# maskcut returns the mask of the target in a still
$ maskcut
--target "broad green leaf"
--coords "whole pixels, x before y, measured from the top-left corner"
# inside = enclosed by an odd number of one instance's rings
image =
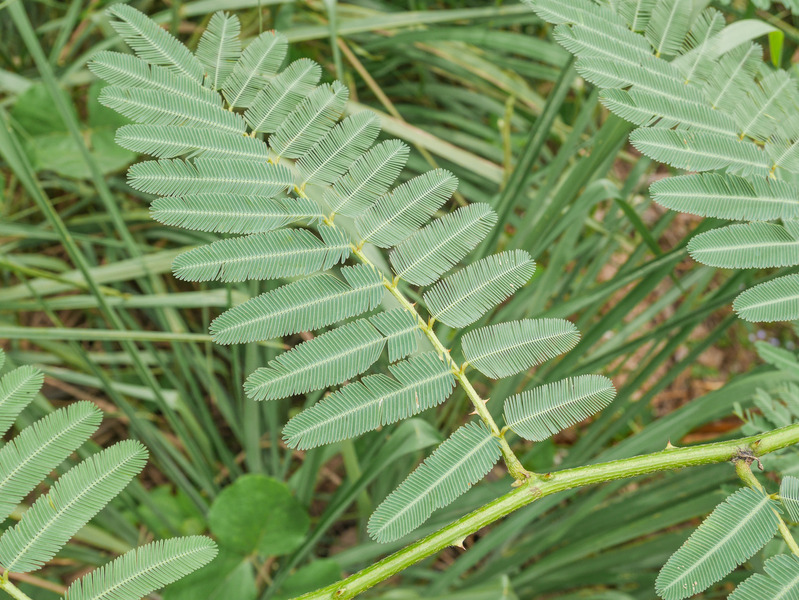
[[[504,412],[506,425],[523,438],[534,441],[542,441],[600,411],[609,405],[616,393],[612,381],[605,377],[597,375],[583,375],[532,388],[505,400]]]
[[[685,543],[671,557],[659,573],[656,583],[657,593],[665,600],[680,600],[697,594],[721,579],[755,554],[772,538],[778,527],[778,520],[775,503],[761,491],[750,488],[742,488],[716,507]]]
[[[208,515],[209,528],[222,548],[244,555],[255,553],[262,557],[287,555],[301,543],[310,525],[310,521],[306,510],[293,496],[285,484],[273,478],[261,475],[249,474],[240,477],[232,484],[224,488],[214,501]]]

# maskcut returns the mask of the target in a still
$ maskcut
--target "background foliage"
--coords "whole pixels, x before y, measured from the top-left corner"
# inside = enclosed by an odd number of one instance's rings
[[[167,590],[164,598],[287,598],[336,579],[408,541],[377,545],[365,533],[369,514],[423,456],[462,421],[468,402],[460,392],[442,409],[334,446],[296,453],[279,443],[282,423],[321,394],[264,404],[247,400],[241,387],[246,376],[275,356],[282,343],[224,347],[209,343],[208,322],[222,310],[275,284],[191,284],[172,277],[174,256],[213,237],[158,224],[147,215],[148,197],[127,187],[123,168],[136,157],[112,142],[119,118],[96,102],[100,86],[84,66],[94,52],[121,48],[103,14],[105,3],[73,1],[61,4],[25,2],[47,69],[0,8],[2,202],[0,225],[0,330],[11,366],[35,362],[47,375],[45,391],[23,417],[29,421],[70,397],[92,400],[106,412],[98,441],[115,442],[129,428],[150,448],[153,465],[67,547],[48,570],[22,583],[38,598],[55,597],[80,569],[97,565],[147,539],[209,531],[217,539],[221,554],[210,566]],[[794,374],[765,364],[755,355],[752,339],[788,345],[793,332],[777,326],[754,327],[735,320],[729,307],[740,288],[774,276],[772,272],[718,271],[687,258],[686,242],[711,223],[665,211],[650,202],[646,188],[664,173],[624,143],[627,124],[606,114],[594,89],[576,76],[569,54],[552,40],[551,29],[524,5],[471,2],[275,2],[194,0],[169,4],[134,2],[193,46],[214,9],[236,9],[246,38],[276,27],[290,40],[289,59],[310,57],[324,65],[323,82],[337,76],[349,86],[351,103],[378,111],[384,131],[412,145],[406,177],[440,166],[456,174],[464,200],[491,203],[501,222],[477,253],[524,248],[539,261],[536,277],[493,316],[494,322],[531,317],[569,317],[583,334],[575,350],[535,371],[477,387],[484,396],[500,398],[568,376],[601,372],[612,378],[620,393],[599,418],[534,447],[516,444],[527,468],[542,471],[662,449],[669,440],[676,445],[734,435],[741,422],[736,416],[783,393]],[[702,517],[733,489],[735,473],[720,466],[625,482],[547,498],[466,540],[467,553],[454,549],[416,566],[372,594],[384,598],[465,597],[651,598],[657,572]],[[781,8],[733,2],[719,6],[727,18],[761,17],[785,34],[777,61],[789,69],[797,39],[792,16]],[[497,474],[430,519],[421,531],[431,531],[507,490],[509,481]],[[88,279],[69,258],[64,235],[42,216],[46,204],[60,215],[89,267]],[[724,597],[745,574],[739,570],[704,597]],[[66,103],[72,116],[66,123],[53,109],[53,101]],[[754,564],[781,550],[774,540]],[[55,100],[46,85],[64,90]],[[487,406],[498,417],[499,401]]]

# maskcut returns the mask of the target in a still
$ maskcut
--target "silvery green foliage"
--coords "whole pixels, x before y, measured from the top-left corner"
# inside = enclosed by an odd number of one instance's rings
[[[692,174],[664,178],[650,186],[653,199],[667,208],[692,214],[746,222],[717,229],[694,237],[688,247],[689,253],[700,263],[722,268],[771,268],[799,266],[799,188],[796,183],[799,172],[799,88],[793,76],[762,61],[762,48],[740,35],[726,36],[724,15],[692,0],[524,0],[544,19],[555,24],[554,37],[577,58],[576,68],[584,79],[602,89],[600,99],[607,109],[638,127],[630,135],[631,144],[646,156]],[[799,275],[786,275],[758,285],[739,294],[733,305],[739,316],[750,321],[781,321],[799,319]]]
[[[118,495],[143,468],[147,459],[147,451],[138,441],[126,440],[105,449],[76,464],[59,477],[46,493],[39,496],[16,524],[6,529],[0,538],[0,564],[8,573],[28,573],[40,569],[85,525],[109,502]],[[23,429],[0,448],[0,521],[5,520],[19,504],[96,431],[102,419],[102,412],[90,402],[80,401],[54,411]],[[136,548],[73,583],[67,591],[69,600],[137,600],[199,568],[214,558],[217,548],[212,540],[200,535],[155,542]],[[0,380],[0,426],[5,433],[38,392],[43,382],[43,373],[31,367],[23,366],[7,372]],[[0,349],[0,370],[6,357]]]
[[[503,377],[527,370],[572,348],[579,338],[575,327],[563,319],[534,319],[475,329],[464,336],[465,365],[457,364],[446,350],[419,345],[436,321],[460,330],[489,314],[531,278],[536,266],[527,252],[516,250],[485,257],[456,270],[496,224],[497,215],[489,205],[477,203],[450,211],[446,206],[458,186],[454,174],[439,168],[399,182],[410,148],[399,140],[379,140],[379,118],[366,111],[343,117],[349,92],[341,82],[320,83],[321,67],[302,57],[282,68],[288,45],[280,33],[264,32],[241,50],[236,16],[214,14],[194,54],[132,7],[117,5],[110,9],[115,26],[137,56],[102,52],[90,63],[90,70],[108,82],[100,101],[135,121],[117,131],[118,144],[156,158],[131,166],[127,177],[132,188],[158,196],[151,205],[152,216],[162,223],[207,232],[238,234],[179,254],[173,265],[176,277],[191,281],[291,280],[224,312],[211,323],[211,335],[220,344],[255,342],[333,327],[275,357],[248,377],[244,390],[255,400],[273,400],[343,385],[290,420],[283,432],[288,447],[305,449],[335,442],[397,422],[446,401],[469,362],[491,378]],[[377,540],[389,541],[407,533],[482,478],[501,456],[497,432],[482,424],[468,424],[458,430],[378,508],[368,529]],[[554,388],[544,412],[528,402],[522,434],[535,426],[554,433],[602,409],[613,397],[611,381],[596,376],[604,393],[586,399],[558,397],[563,388]],[[386,249],[391,271],[382,271],[367,257]],[[421,287],[422,302],[413,307],[399,289]],[[386,351],[389,372],[367,373]],[[396,510],[409,494],[415,499],[411,508]],[[400,298],[400,307],[385,302],[389,291]]]

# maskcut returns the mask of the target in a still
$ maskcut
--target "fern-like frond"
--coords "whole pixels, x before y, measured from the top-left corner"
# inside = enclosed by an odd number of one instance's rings
[[[282,165],[243,160],[198,158],[192,162],[175,159],[166,159],[140,162],[131,166],[128,172],[128,181],[131,187],[140,191],[165,196],[195,194],[231,194],[269,197],[286,190],[293,184],[293,177],[290,170]]]
[[[641,128],[631,132],[630,141],[635,148],[650,158],[674,167],[694,171],[704,171],[720,169],[727,169],[746,175],[750,174],[764,176],[768,174],[769,170],[765,153],[753,143],[711,133],[694,131],[690,132],[656,128]]]
[[[268,232],[293,222],[319,222],[324,216],[316,203],[308,199],[280,198],[269,199],[260,197],[225,194],[198,194],[179,197],[165,197],[154,200],[150,208],[151,216],[161,223],[199,231],[243,234]]]
[[[688,246],[689,253],[698,262],[711,266],[725,268],[758,268],[791,266],[799,264],[799,241],[795,240],[783,226],[777,224],[764,222],[754,222],[745,224],[736,224],[703,233],[691,239]]]
[[[483,423],[473,422],[459,428],[407,477],[404,482],[381,503],[369,519],[368,530],[370,537],[381,543],[393,541],[409,533],[426,521],[435,510],[448,505],[482,479],[493,467],[501,455],[499,443]]]
[[[173,272],[178,279],[190,281],[206,281],[217,280],[226,282],[273,279],[306,275],[331,268],[335,264],[344,262],[350,254],[351,244],[345,233],[340,229],[321,225],[319,229],[322,241],[307,229],[282,229],[265,233],[223,240],[193,249],[177,256],[173,262]]]
[[[211,104],[201,99],[170,95],[160,90],[106,86],[100,93],[99,102],[136,122],[152,125],[171,125],[213,129],[242,136],[246,129],[246,122],[237,114],[223,109],[221,106]]]
[[[523,0],[543,20],[557,24],[578,24],[589,25],[599,21],[621,26],[625,26],[624,20],[616,14],[590,0]]]
[[[729,112],[733,112],[746,95],[746,91],[762,63],[762,48],[757,44],[747,44],[737,47],[721,57],[715,64],[709,75],[705,89],[705,93],[712,108]]]
[[[269,139],[270,146],[279,157],[298,158],[310,150],[333,126],[341,115],[346,104],[349,94],[348,88],[336,80],[332,85],[324,84],[313,90],[279,126],[275,132]]]
[[[291,64],[279,74],[269,81],[266,85],[253,99],[243,116],[253,131],[270,133],[274,132],[285,119],[296,107],[316,86],[321,76],[321,67],[315,62],[306,58],[301,58]]]
[[[646,36],[655,51],[656,56],[675,56],[681,48],[690,28],[693,5],[692,0],[658,0],[653,10],[645,31]]]
[[[488,204],[476,203],[458,209],[454,212],[432,222],[399,244],[390,254],[390,260],[396,276],[416,285],[428,285],[438,280],[440,276],[459,262],[484,239],[497,222],[497,215]]]
[[[737,126],[732,117],[724,113],[712,110],[709,106],[688,105],[675,100],[632,88],[629,92],[618,89],[607,89],[602,91],[600,98],[603,105],[615,114],[637,125],[646,127],[656,124],[660,127],[671,128],[677,126],[681,128],[708,132],[734,138],[737,134]]]
[[[203,81],[204,70],[201,64],[193,54],[177,39],[142,13],[130,6],[123,4],[114,4],[108,8],[108,13],[119,20],[111,20],[111,25],[140,58],[151,64],[164,67],[201,85]]]
[[[685,43],[681,54],[671,62],[683,73],[686,83],[698,81],[706,81],[715,66],[714,53],[716,42],[715,36],[725,27],[726,23],[723,13],[711,8],[706,8],[698,16],[685,39]]]
[[[799,139],[792,141],[785,139],[779,131],[773,133],[769,140],[765,145],[765,150],[772,162],[774,168],[784,169],[792,173],[799,173]]]
[[[386,248],[393,246],[406,238],[428,220],[451,196],[457,187],[457,179],[451,172],[441,169],[437,169],[418,176],[396,187],[389,195],[385,195],[355,222],[361,238],[381,247]]]
[[[247,378],[244,387],[248,397],[257,400],[272,400],[338,385],[362,373],[377,361],[387,341],[366,318],[351,322],[300,344],[293,349],[279,355],[264,368],[258,369]]]
[[[571,26],[559,25],[554,29],[554,37],[563,47],[579,58],[603,58],[625,63],[633,68],[641,68],[642,63],[646,67],[652,65],[650,46],[643,37],[634,33],[622,25],[618,25],[601,21],[596,21],[590,25],[575,25]]]
[[[76,581],[69,587],[65,595],[66,600],[138,600],[202,567],[213,559],[217,553],[216,544],[205,536],[188,536],[152,542],[134,549]]]
[[[173,158],[185,155],[189,157],[201,156],[209,158],[262,161],[266,162],[268,158],[268,146],[260,140],[247,136],[209,129],[204,129],[182,126],[138,125],[126,125],[118,129],[115,140],[120,146],[141,154],[147,154],[160,158]]]
[[[283,433],[287,445],[292,448],[307,449],[353,437],[387,424],[397,422],[441,403],[450,395],[455,384],[455,378],[450,368],[432,351],[393,364],[388,367],[394,379],[382,374],[370,375],[346,386],[291,419],[284,428]]]
[[[741,293],[734,301],[733,308],[740,317],[751,322],[761,322],[790,321],[799,319],[799,275],[787,275],[758,285]]]
[[[656,581],[656,591],[665,600],[680,600],[701,592],[722,578],[756,553],[772,538],[778,527],[778,517],[775,511],[777,505],[761,491],[744,487],[719,504],[661,570]]]
[[[600,411],[610,404],[616,393],[614,386],[608,378],[597,375],[582,375],[529,389],[507,399],[504,406],[505,423],[515,432],[523,438],[534,441],[542,441]]]
[[[38,569],[53,557],[67,541],[111,500],[118,495],[143,468],[147,458],[147,452],[139,442],[127,440],[118,443],[83,461],[59,478],[47,494],[39,497],[16,525],[6,531],[0,539],[0,562],[8,572],[26,573]]]
[[[415,317],[406,310],[399,308],[375,314],[368,319],[376,327],[387,340],[389,361],[394,362],[416,352],[421,332]]]
[[[346,174],[342,175],[324,194],[324,201],[334,214],[340,214],[350,217],[356,217],[360,215],[377,201],[379,197],[385,194],[405,166],[409,155],[409,146],[398,140],[387,140],[373,147],[355,162]]]
[[[764,221],[799,217],[799,188],[786,181],[760,177],[748,179],[730,174],[706,173],[664,178],[652,184],[650,191],[654,200],[666,208],[705,217],[713,217],[735,220]]]
[[[234,68],[235,63],[239,60],[241,52],[240,29],[240,22],[237,16],[219,11],[212,16],[207,28],[203,33],[198,43],[196,55],[201,64],[205,67],[205,81],[208,86],[215,90],[220,88]]]
[[[273,31],[262,33],[245,48],[230,74],[222,84],[222,92],[229,106],[243,108],[249,107],[258,93],[268,82],[281,66],[287,51],[287,41],[284,36]]]
[[[505,377],[521,372],[572,349],[578,343],[580,335],[576,327],[570,322],[564,319],[528,319],[503,323],[477,329],[470,331],[463,336],[462,347],[465,359],[484,374],[494,379]]]
[[[302,178],[301,186],[307,183],[321,185],[330,185],[345,173],[353,164],[360,157],[372,146],[380,131],[380,122],[375,114],[364,111],[348,117],[331,129],[319,143],[298,160],[296,164]]]
[[[799,557],[792,555],[776,555],[765,561],[764,568],[766,575],[754,574],[740,584],[727,599],[730,600],[796,600],[799,596]]]
[[[342,267],[341,271],[347,283],[330,274],[324,273],[294,282],[256,297],[223,313],[211,323],[211,333],[215,342],[222,344],[253,342],[315,329],[358,315],[379,305],[385,290],[382,278],[373,268],[362,265],[351,267]]]
[[[779,493],[781,502],[787,513],[791,521],[795,523],[799,523],[799,478],[790,475],[784,477],[782,480]]]
[[[784,131],[799,104],[799,90],[794,79],[786,72],[781,70],[767,75],[757,84],[749,86],[748,93],[745,99],[736,106],[734,113],[738,121],[742,134],[749,136],[760,141],[766,141],[779,128]]]
[[[5,520],[23,499],[54,469],[94,433],[99,426],[103,415],[94,405],[88,402],[77,402],[48,415],[26,428],[0,449],[0,521]]]
[[[516,250],[497,254],[485,258],[440,281],[424,295],[424,300],[432,317],[452,327],[464,327],[474,322],[489,310],[505,300],[532,277],[535,269],[535,264],[526,251]]]
[[[221,106],[222,100],[218,93],[200,85],[195,81],[162,67],[152,65],[133,55],[107,51],[101,51],[93,55],[88,65],[89,70],[97,76],[112,86],[127,88],[139,88],[159,91],[166,94],[189,99],[198,99],[213,106]]]
[[[578,60],[575,67],[579,74],[588,81],[601,88],[625,88],[631,86],[641,91],[649,93],[667,102],[680,103],[702,109],[707,106],[707,102],[697,88],[685,85],[680,73],[672,64],[651,55],[641,60],[639,66],[613,59],[588,57]]]
[[[30,366],[26,365],[17,368],[5,374],[0,381],[0,437],[7,432],[23,409],[30,403],[41,388],[43,384],[44,377],[41,371]]]
[[[617,4],[617,13],[623,17],[633,32],[641,32],[645,31],[651,16],[657,0],[619,0]]]

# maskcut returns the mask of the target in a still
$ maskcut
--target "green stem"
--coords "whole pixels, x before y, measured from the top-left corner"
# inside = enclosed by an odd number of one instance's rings
[[[504,434],[497,425],[482,399],[464,373],[464,368],[452,359],[450,349],[446,348],[435,333],[432,326],[432,322],[425,321],[412,304],[399,289],[396,283],[383,276],[383,284],[398,301],[404,309],[411,313],[416,320],[419,327],[431,343],[438,354],[447,364],[470,400],[477,414],[499,441],[505,463],[510,473],[518,483],[527,480],[532,475],[523,466],[504,438]],[[353,254],[363,263],[371,266],[380,272],[360,248],[353,246]]]
[[[327,587],[304,595],[294,600],[346,600],[352,598],[410,566],[450,546],[457,546],[469,535],[538,499],[569,489],[680,468],[726,462],[747,451],[759,456],[799,443],[799,423],[757,436],[684,448],[671,448],[651,454],[564,470],[533,479],[455,522],[351,576]]]
[[[735,465],[736,471],[740,479],[748,486],[766,493],[764,489],[751,470],[752,459],[742,458],[735,461]],[[791,551],[795,555],[799,556],[799,546],[793,537],[790,530],[778,511],[774,509],[778,519],[778,530]]]
[[[17,600],[33,600],[13,584],[8,578],[8,572],[5,572],[0,580],[0,588],[6,591],[9,595]]]

